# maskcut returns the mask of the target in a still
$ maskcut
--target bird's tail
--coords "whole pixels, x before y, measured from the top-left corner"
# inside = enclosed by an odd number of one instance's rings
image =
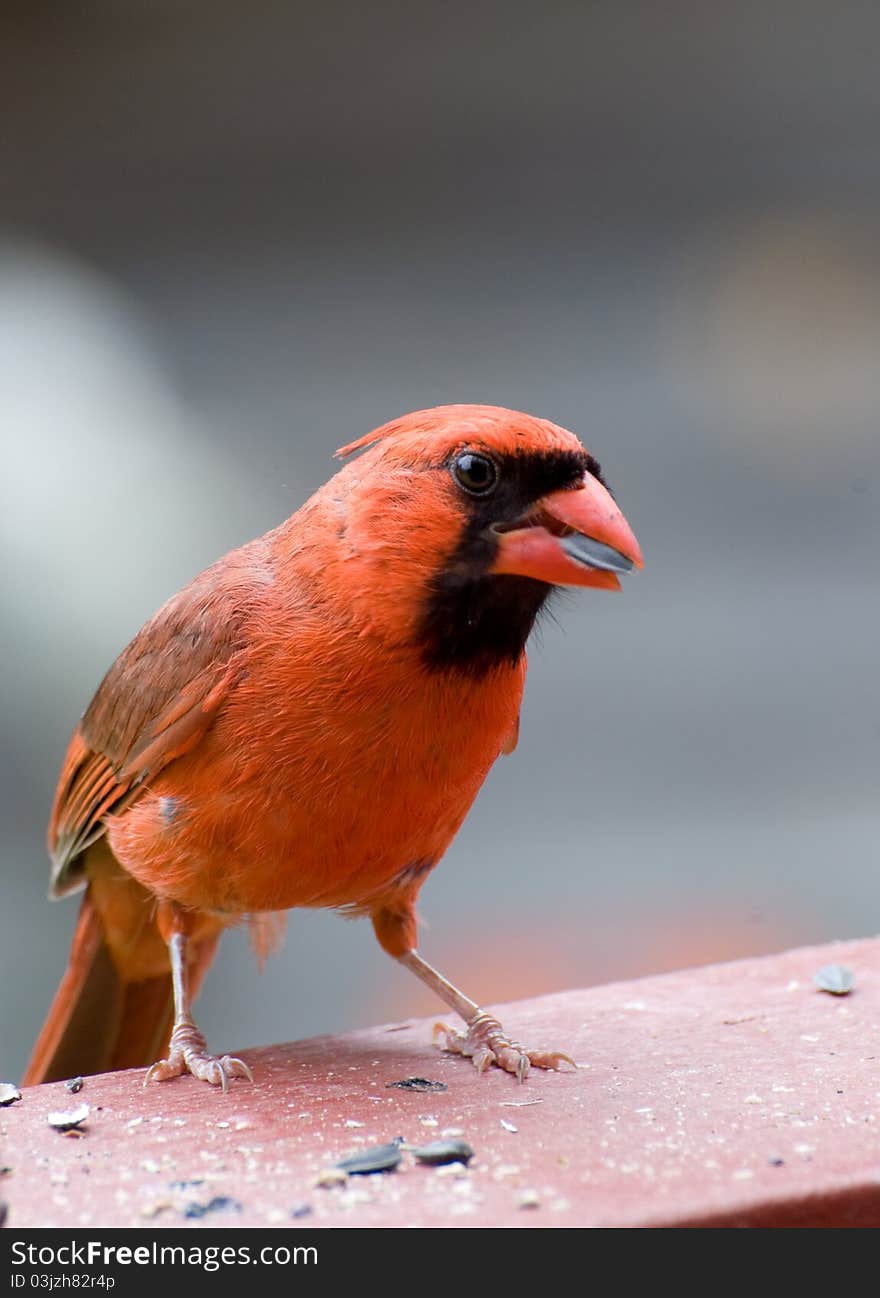
[[[169,956],[155,922],[156,900],[116,863],[103,840],[89,849],[88,874],[90,881],[82,901],[67,966],[21,1082],[24,1086],[119,1069],[150,1065],[162,1055],[170,1037],[174,1008]],[[219,933],[190,945],[188,966],[190,994],[195,996],[216,950]]]

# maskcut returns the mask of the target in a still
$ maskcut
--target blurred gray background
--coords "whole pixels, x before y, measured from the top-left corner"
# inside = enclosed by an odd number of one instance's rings
[[[588,591],[566,597],[533,648],[519,751],[496,767],[460,837],[422,895],[423,952],[476,997],[490,1001],[880,929],[877,501],[880,497],[880,153],[879,11],[874,3],[582,3],[430,5],[154,0],[24,1],[0,6],[0,494],[2,661],[0,1076],[17,1077],[64,965],[77,902],[47,904],[44,827],[60,760],[74,723],[115,654],[164,599],[219,554],[278,523],[333,471],[332,449],[402,411],[450,401],[494,402],[542,414],[575,430],[600,460],[645,550],[647,569],[615,597]],[[368,924],[297,911],[283,950],[259,977],[242,933],[229,935],[202,997],[200,1019],[215,1049],[232,1049],[435,1010],[431,997],[380,952]]]

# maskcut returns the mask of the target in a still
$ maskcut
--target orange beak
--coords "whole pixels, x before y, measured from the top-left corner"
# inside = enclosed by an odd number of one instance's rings
[[[493,573],[526,576],[552,584],[619,590],[618,575],[643,566],[640,548],[626,520],[606,488],[592,474],[586,474],[578,487],[549,494],[512,530],[497,530],[498,552],[492,569]]]

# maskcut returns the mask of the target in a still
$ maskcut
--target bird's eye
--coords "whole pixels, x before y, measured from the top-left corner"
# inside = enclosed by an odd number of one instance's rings
[[[497,480],[497,468],[493,461],[486,456],[465,451],[454,460],[452,467],[452,474],[459,486],[471,495],[484,496],[489,494],[495,487]]]

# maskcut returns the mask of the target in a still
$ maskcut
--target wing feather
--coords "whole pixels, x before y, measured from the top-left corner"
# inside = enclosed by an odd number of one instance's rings
[[[246,547],[210,568],[161,608],[121,654],[107,673],[72,738],[62,768],[50,821],[48,843],[53,865],[50,895],[59,897],[84,885],[83,852],[104,833],[106,816],[125,810],[143,791],[149,778],[195,747],[211,727],[228,696],[244,673],[245,643],[241,629],[257,592],[267,584],[266,565]]]

